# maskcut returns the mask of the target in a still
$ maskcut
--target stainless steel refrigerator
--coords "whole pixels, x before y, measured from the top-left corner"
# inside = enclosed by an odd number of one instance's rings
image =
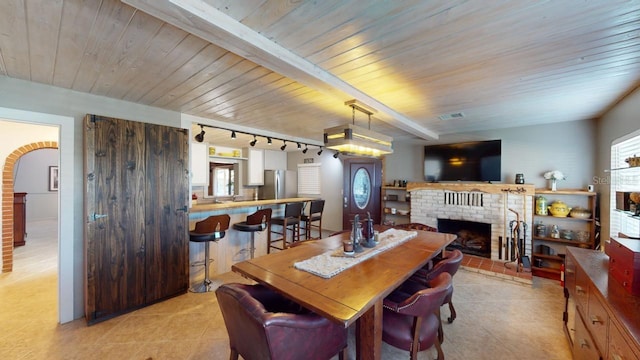
[[[265,170],[264,179],[264,185],[259,187],[259,199],[277,199],[297,197],[297,172],[286,170]]]

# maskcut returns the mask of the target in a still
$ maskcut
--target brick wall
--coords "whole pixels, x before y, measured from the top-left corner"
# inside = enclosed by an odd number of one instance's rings
[[[499,251],[503,250],[499,246],[499,238],[510,238],[509,222],[516,219],[516,215],[508,209],[512,209],[519,213],[521,219],[527,224],[525,254],[530,255],[531,248],[532,208],[533,196],[505,193],[495,194],[470,191],[454,191],[437,189],[435,190],[416,190],[411,192],[411,221],[437,227],[437,219],[465,220],[491,224],[491,257],[494,261],[499,259]]]
[[[25,145],[13,151],[5,160],[2,176],[2,272],[10,272],[13,268],[13,203],[14,187],[13,174],[15,165],[21,156],[29,152],[40,149],[51,148],[58,149],[58,143],[51,141],[42,141]]]

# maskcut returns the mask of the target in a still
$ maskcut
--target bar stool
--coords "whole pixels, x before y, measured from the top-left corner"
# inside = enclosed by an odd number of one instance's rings
[[[270,226],[271,222],[272,208],[267,208],[258,210],[252,214],[248,215],[246,221],[241,222],[233,224],[233,229],[244,232],[250,232],[251,234],[250,256],[253,260],[255,249],[255,231],[263,231],[264,229],[268,229],[267,234],[269,244],[271,237],[271,230]]]
[[[322,238],[322,217],[325,201],[325,200],[320,199],[311,201],[310,210],[308,215],[303,214],[301,218],[303,224],[305,228],[305,239],[307,240],[311,239],[311,228],[318,228],[318,237],[313,239]],[[317,226],[313,224],[317,222]]]
[[[205,269],[205,277],[203,283],[191,287],[189,291],[199,293],[211,291],[211,282],[209,274],[209,266],[211,261],[209,251],[211,240],[216,242],[225,237],[227,228],[229,228],[230,216],[226,214],[222,214],[223,215],[210,216],[204,220],[197,222],[194,230],[189,232],[190,236],[190,241],[199,243],[204,242],[205,244],[205,259],[202,261],[193,262],[191,266],[199,266],[204,265]]]
[[[283,236],[280,238],[274,239],[270,237],[268,244],[267,253],[270,253],[271,248],[282,250],[288,248],[287,241],[287,231],[292,231],[292,242],[299,241],[300,239],[300,226],[303,206],[303,202],[297,202],[293,203],[289,203],[285,204],[284,217],[272,217],[271,221],[271,225],[280,225],[283,232],[274,231],[272,228],[271,232]],[[274,243],[280,241],[284,242],[281,248],[271,245]]]

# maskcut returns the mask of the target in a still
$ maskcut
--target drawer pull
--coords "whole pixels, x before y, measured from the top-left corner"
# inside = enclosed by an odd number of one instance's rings
[[[592,315],[590,318],[592,324],[601,323],[603,322],[595,315]]]
[[[582,287],[580,286],[576,286],[576,293],[585,293]]]
[[[588,342],[587,343],[586,339],[580,339],[580,346],[581,348],[585,348],[589,349],[590,348]]]

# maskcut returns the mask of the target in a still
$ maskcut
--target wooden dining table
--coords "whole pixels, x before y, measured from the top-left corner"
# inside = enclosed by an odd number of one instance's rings
[[[392,248],[379,253],[329,278],[324,278],[294,267],[294,263],[331,251],[342,248],[342,241],[350,236],[348,232],[318,240],[306,241],[301,245],[238,263],[232,266],[233,271],[264,285],[320,315],[347,327],[356,323],[356,359],[380,359],[382,346],[382,329],[383,299],[419,269],[425,265],[438,254],[445,251],[445,247],[455,239],[455,235],[435,232],[417,231],[417,236]],[[380,232],[386,228],[379,227]]]

